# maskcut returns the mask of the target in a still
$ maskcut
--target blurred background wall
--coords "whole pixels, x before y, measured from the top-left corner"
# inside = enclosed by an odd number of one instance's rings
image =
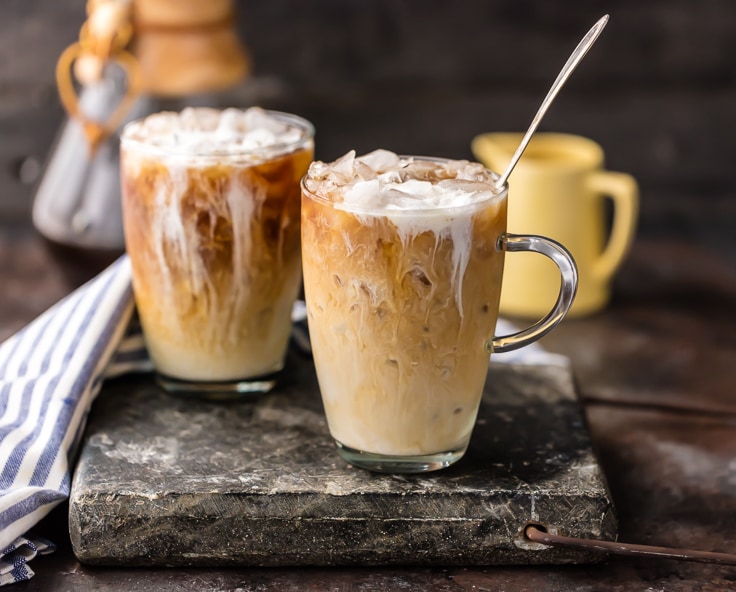
[[[315,122],[317,133],[317,158],[331,159],[354,147],[360,152],[382,147],[400,152],[470,158],[470,139],[483,131],[524,130],[554,78],[583,33],[604,13],[612,15],[607,29],[558,98],[543,123],[542,130],[576,133],[594,138],[606,148],[608,168],[632,172],[640,182],[642,194],[641,236],[677,235],[715,245],[727,243],[736,261],[736,163],[736,2],[729,0],[312,0],[238,0],[237,25],[255,63],[251,77],[232,101],[298,112]],[[76,39],[85,15],[85,0],[2,0],[0,7],[0,224],[6,229],[29,224],[32,192],[63,116],[54,82],[54,64],[63,48]]]

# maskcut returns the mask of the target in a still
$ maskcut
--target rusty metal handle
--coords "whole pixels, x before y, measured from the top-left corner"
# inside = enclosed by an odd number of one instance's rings
[[[583,549],[628,556],[657,557],[685,561],[736,566],[736,554],[645,545],[572,537],[549,533],[543,530],[544,526],[531,524],[526,526],[524,530],[524,535],[529,541],[545,545]]]

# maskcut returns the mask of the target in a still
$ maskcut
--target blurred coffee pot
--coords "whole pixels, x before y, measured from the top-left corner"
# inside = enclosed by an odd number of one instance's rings
[[[164,109],[178,110],[189,104],[217,105],[217,94],[236,85],[246,78],[250,65],[245,49],[235,31],[232,0],[90,0],[87,6],[88,17],[80,32],[80,39],[65,50],[59,58],[56,75],[61,100],[67,112],[34,197],[32,215],[34,226],[59,252],[72,255],[72,259],[89,267],[101,268],[124,251],[120,195],[118,132],[127,121]]]

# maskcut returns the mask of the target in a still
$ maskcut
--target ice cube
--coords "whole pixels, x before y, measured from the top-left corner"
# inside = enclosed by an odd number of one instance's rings
[[[344,192],[344,202],[362,206],[374,205],[379,196],[380,188],[380,183],[377,178],[372,180],[360,181],[349,187]]]
[[[227,108],[221,114],[215,132],[218,136],[231,136],[242,130],[242,124],[244,119],[243,114],[240,110],[232,108]]]
[[[396,209],[410,209],[420,198],[415,194],[403,190],[403,185],[401,185],[402,189],[398,189],[395,187],[391,187],[383,191],[381,195],[384,206],[387,209],[395,210]]]
[[[249,107],[243,114],[243,119],[244,127],[247,131],[258,129],[265,129],[277,135],[285,131],[286,127],[282,122],[270,116],[266,111],[259,107]]]
[[[404,181],[414,179],[418,179],[430,181],[438,179],[440,173],[444,173],[444,167],[441,167],[436,163],[430,161],[416,160],[412,160],[405,165],[399,172],[402,180]]]
[[[482,165],[478,163],[467,161],[458,161],[455,164],[456,172],[455,176],[459,179],[464,179],[478,181],[488,180],[488,174],[486,168]]]
[[[376,171],[366,164],[357,158],[354,163],[354,172],[356,177],[363,180],[367,180],[376,179],[378,175]]]
[[[467,180],[462,178],[458,178],[456,179],[445,179],[437,183],[437,186],[444,191],[453,192],[464,192],[470,194],[477,194],[491,191],[488,181]]]
[[[198,108],[188,107],[182,110],[179,119],[180,129],[190,131],[210,131],[216,128],[219,118],[219,113],[217,110],[208,108]]]
[[[382,149],[377,149],[358,158],[359,161],[365,164],[375,171],[379,173],[395,168],[399,165],[400,159],[398,155],[390,151]]]
[[[260,128],[250,130],[241,138],[239,143],[241,149],[248,150],[273,145],[277,142],[275,134],[271,130]],[[226,135],[221,136],[222,140],[228,140]],[[233,134],[232,138],[237,137],[237,134]]]
[[[330,164],[327,169],[328,173],[333,173],[338,176],[341,177],[344,182],[350,181],[353,177],[354,171],[355,151],[353,149]]]
[[[417,198],[429,198],[433,197],[435,192],[432,183],[428,181],[415,179],[410,179],[405,181],[399,186],[401,191],[405,194],[408,194]]]

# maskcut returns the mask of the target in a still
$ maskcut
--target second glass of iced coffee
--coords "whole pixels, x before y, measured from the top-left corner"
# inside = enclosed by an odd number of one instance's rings
[[[300,239],[300,181],[313,157],[313,127],[308,121],[293,115],[252,108],[247,110],[191,108],[178,113],[164,111],[127,125],[121,136],[121,171],[125,244],[132,263],[134,293],[146,343],[160,382],[167,390],[214,398],[231,398],[270,390],[275,384],[275,374],[283,367],[291,328],[291,311],[301,284]]]
[[[496,188],[498,176],[477,163],[430,158],[404,157],[382,150],[356,158],[352,152],[332,163],[313,162],[302,183],[302,239],[304,283],[314,360],[329,428],[341,456],[352,464],[375,471],[402,473],[426,472],[448,466],[463,457],[472,432],[488,371],[489,353],[513,350],[531,343],[553,328],[569,310],[578,284],[574,260],[562,246],[544,237],[506,234],[506,203],[508,187]],[[492,337],[497,320],[504,259],[506,251],[534,251],[552,258],[561,272],[561,289],[553,310],[535,325],[511,336]]]

